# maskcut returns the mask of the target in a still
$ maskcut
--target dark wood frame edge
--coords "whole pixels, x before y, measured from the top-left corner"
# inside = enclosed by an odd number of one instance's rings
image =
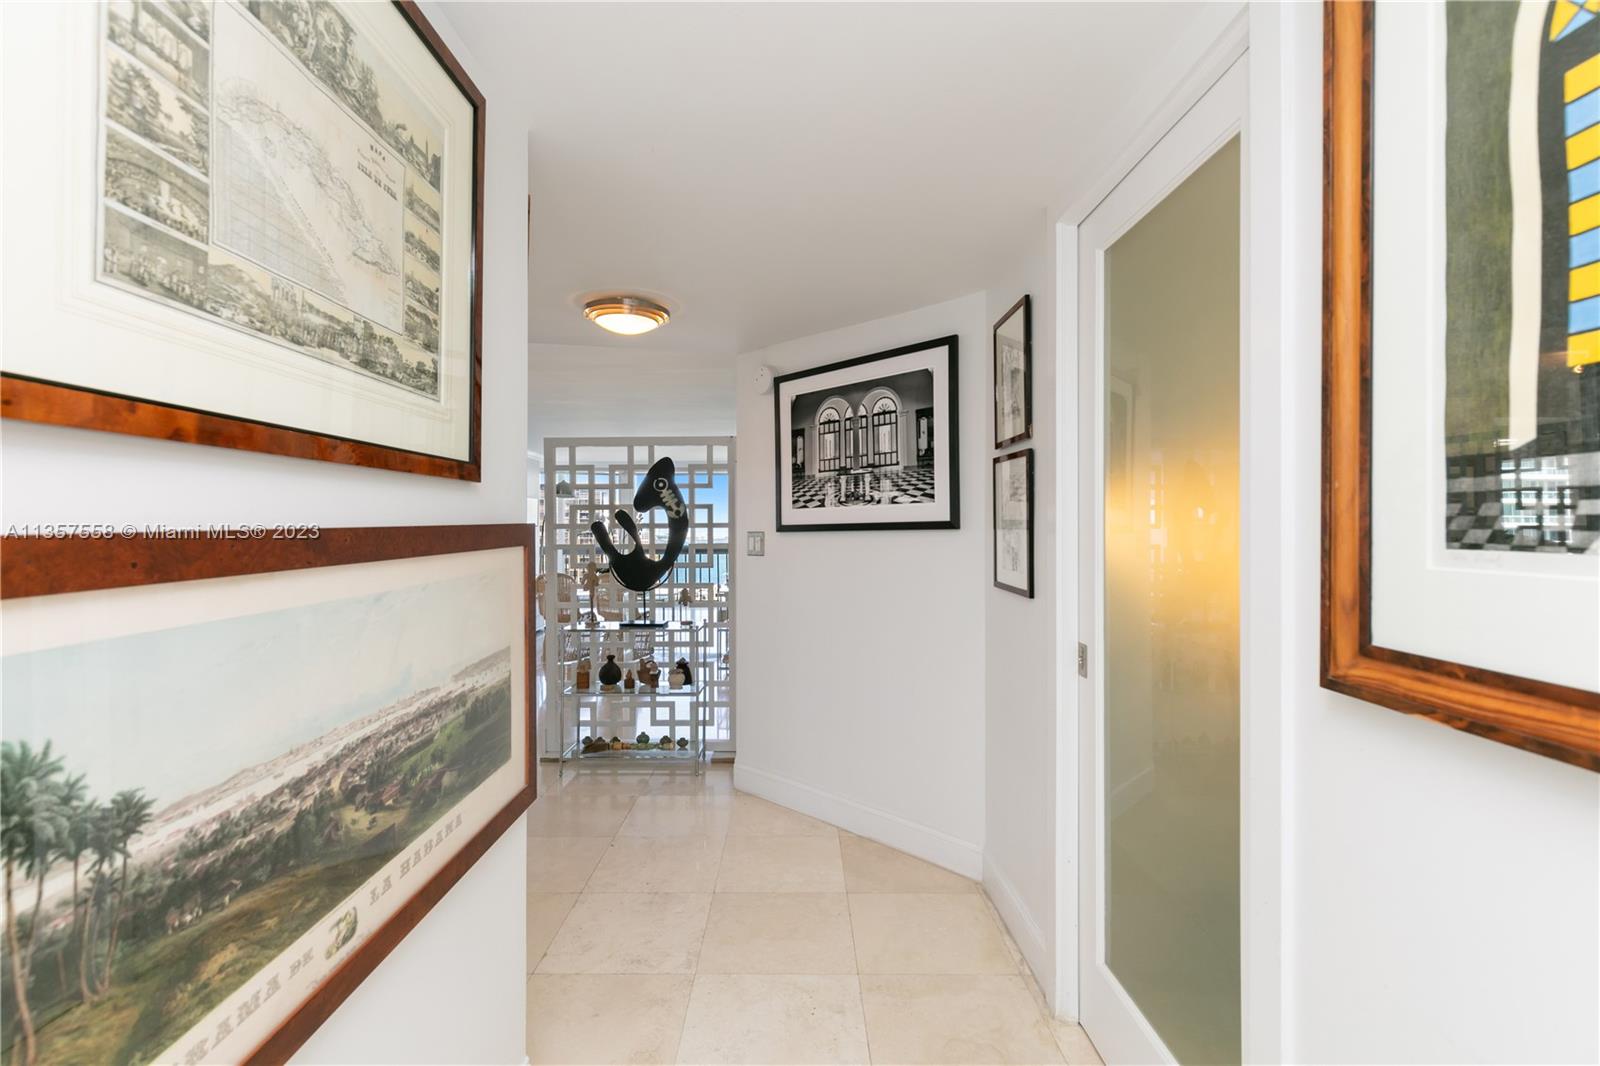
[[[393,0],[395,7],[474,108],[474,131],[469,338],[468,454],[465,460],[429,454],[145,399],[0,372],[0,417],[48,424],[332,462],[475,482],[481,481],[483,238],[486,122],[484,97],[413,0]]]
[[[1326,688],[1590,770],[1600,771],[1600,694],[1376,646],[1371,642],[1371,256],[1373,57],[1374,10],[1369,0],[1324,0],[1324,159],[1323,410],[1322,491],[1323,521],[1321,683]]]
[[[1000,449],[1031,438],[1034,430],[1033,405],[1033,367],[1031,305],[1031,295],[1025,294],[996,321],[991,330],[991,373],[994,377],[991,383],[991,406],[993,410],[998,394],[998,331],[1020,308],[1023,312],[1024,336],[1024,405],[1025,423],[1023,432],[1006,439],[999,439],[998,413],[995,411],[994,438],[993,448]]]
[[[792,371],[775,377],[773,381],[774,424],[775,532],[835,532],[896,530],[947,530],[960,528],[959,371],[959,336],[954,334],[818,366]],[[950,519],[937,522],[841,523],[822,526],[785,524],[782,518],[782,502],[784,498],[785,443],[782,438],[781,403],[781,386],[788,382],[873,361],[930,349],[948,346],[947,388],[950,461]]]
[[[251,1066],[276,1066],[287,1061],[528,808],[537,797],[535,686],[536,669],[532,590],[535,567],[532,526],[519,524],[324,529],[316,539],[255,539],[246,534],[192,538],[131,537],[91,538],[3,537],[4,566],[0,568],[0,599],[188,581],[515,547],[523,552],[525,695],[524,786],[428,880],[258,1046],[243,1061]],[[196,557],[197,543],[211,549]]]
[[[995,497],[992,507],[992,536],[991,540],[993,587],[1030,599],[1035,598],[1035,549],[1036,491],[1034,450],[1031,446],[1003,455],[995,456],[992,461],[991,474],[991,492],[993,480],[993,469],[1006,462],[1021,458],[1025,459],[1028,494],[1027,513],[1027,526],[1029,546],[1028,581],[1026,589],[1003,583],[998,576],[998,540],[999,498]]]

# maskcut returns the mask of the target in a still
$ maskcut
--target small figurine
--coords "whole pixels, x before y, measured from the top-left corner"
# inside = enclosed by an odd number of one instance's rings
[[[579,660],[574,687],[576,691],[587,691],[591,685],[591,660],[586,656]]]
[[[661,672],[660,668],[652,658],[647,658],[641,661],[639,668],[638,678],[641,685],[653,691],[659,687]]]
[[[598,675],[601,685],[601,692],[620,692],[619,683],[622,679],[622,670],[616,663],[614,654],[607,654],[605,663],[599,668]]]
[[[687,659],[680,657],[676,662],[672,675],[674,688],[693,684],[693,676]],[[681,680],[676,679],[681,675]]]
[[[660,739],[658,746],[664,750],[671,750],[673,746],[672,738],[668,734],[663,734]]]
[[[677,742],[677,748],[681,751],[687,750],[689,746],[689,742],[687,738],[679,738]]]
[[[635,745],[638,747],[648,747],[650,744],[650,738],[647,732],[642,731],[635,739]]]
[[[691,606],[693,602],[693,596],[690,589],[686,587],[680,591],[678,598],[678,603],[683,606]]]
[[[668,678],[670,687],[674,689],[681,688],[687,683],[687,676],[681,666],[675,665],[673,669],[669,672]]]
[[[623,750],[624,746],[624,742],[618,737],[614,736],[610,742],[610,746],[611,750]]]
[[[636,689],[636,681],[632,669],[626,670],[622,686],[625,691],[632,692]]]

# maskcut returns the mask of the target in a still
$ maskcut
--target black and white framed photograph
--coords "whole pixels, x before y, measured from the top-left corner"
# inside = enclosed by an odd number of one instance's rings
[[[955,529],[960,525],[958,452],[957,339],[954,335],[779,376],[774,383],[777,455],[776,466],[777,530]]]
[[[1027,448],[993,459],[994,584],[997,588],[1030,598],[1034,597],[1034,458],[1033,449]]]
[[[1032,398],[1031,296],[1024,294],[993,327],[994,448],[1000,448],[1030,438],[1033,430]]]

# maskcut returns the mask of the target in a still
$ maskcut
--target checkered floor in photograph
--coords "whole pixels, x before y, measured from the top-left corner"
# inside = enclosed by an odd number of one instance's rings
[[[791,497],[795,509],[821,508],[828,506],[832,487],[833,506],[927,503],[935,502],[935,479],[932,465],[866,474],[870,488],[869,499],[839,504],[838,476],[831,474],[795,478],[792,484]]]
[[[1554,457],[1554,463],[1507,470],[1498,455],[1452,458],[1446,501],[1447,545],[1454,549],[1551,552],[1556,553],[1600,553],[1600,451]]]

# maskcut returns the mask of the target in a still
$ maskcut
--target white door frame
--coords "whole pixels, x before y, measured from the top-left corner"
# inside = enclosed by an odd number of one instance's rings
[[[1286,586],[1282,508],[1288,496],[1282,481],[1292,462],[1279,451],[1285,437],[1282,357],[1304,338],[1291,337],[1295,309],[1282,305],[1294,295],[1281,272],[1302,269],[1285,257],[1317,246],[1290,226],[1307,194],[1281,189],[1283,180],[1304,178],[1306,147],[1294,138],[1320,140],[1321,129],[1287,131],[1282,117],[1293,110],[1294,64],[1320,30],[1320,8],[1253,4],[1222,12],[1203,57],[1142,126],[1113,165],[1056,219],[1056,407],[1064,424],[1057,441],[1057,628],[1062,677],[1071,677],[1075,645],[1080,641],[1078,478],[1081,436],[1066,429],[1079,410],[1079,226],[1102,200],[1248,48],[1251,72],[1242,147],[1241,460],[1241,998],[1243,1053],[1245,1062],[1282,1062],[1289,1046],[1288,996],[1284,995],[1287,861],[1284,762],[1290,727],[1281,714],[1289,631],[1278,590]],[[1081,1016],[1080,947],[1080,683],[1057,686],[1054,1004],[1057,1015],[1072,1021]]]

